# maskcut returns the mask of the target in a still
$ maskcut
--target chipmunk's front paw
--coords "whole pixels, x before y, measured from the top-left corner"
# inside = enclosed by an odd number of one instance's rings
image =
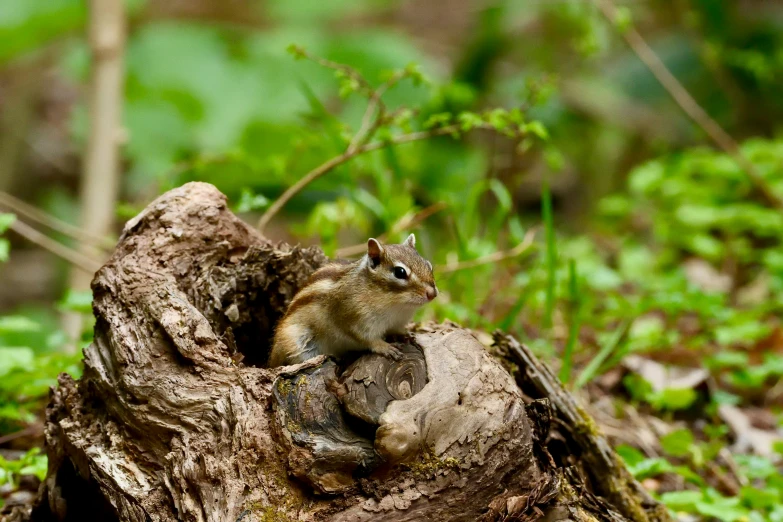
[[[380,355],[387,357],[396,361],[401,359],[403,355],[402,350],[384,341],[379,341],[374,343],[371,347],[371,352]]]

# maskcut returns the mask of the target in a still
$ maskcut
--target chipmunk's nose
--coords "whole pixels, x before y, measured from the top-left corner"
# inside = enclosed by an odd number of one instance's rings
[[[427,288],[426,292],[426,296],[429,301],[432,301],[438,295],[438,291],[436,287],[432,286]]]

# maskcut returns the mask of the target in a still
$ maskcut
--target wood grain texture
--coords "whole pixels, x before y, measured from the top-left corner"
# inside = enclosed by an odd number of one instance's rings
[[[403,342],[392,343],[402,351],[403,357],[398,361],[377,355],[369,355],[361,358],[349,366],[340,378],[341,386],[338,392],[340,400],[347,413],[375,427],[379,426],[380,418],[392,400],[407,400],[422,390],[427,382],[427,368],[421,346],[415,343],[415,339],[411,337]]]
[[[32,514],[18,512],[13,520],[58,521],[174,521],[203,522],[465,520],[645,520],[646,508],[633,513],[590,480],[579,463],[599,464],[612,455],[585,456],[577,451],[565,466],[549,454],[549,418],[568,419],[567,401],[533,359],[516,363],[537,370],[539,390],[551,390],[552,411],[546,401],[526,405],[523,390],[469,331],[452,323],[419,325],[406,337],[391,339],[411,356],[397,362],[373,355],[362,355],[355,363],[318,358],[294,366],[264,369],[274,327],[294,294],[326,259],[320,251],[271,243],[230,213],[224,196],[209,184],[191,183],[163,195],[127,224],[111,258],[93,280],[95,340],[85,351],[85,371],[79,382],[63,375],[47,409],[46,440],[49,471]],[[633,485],[617,462],[605,472],[616,474],[622,484]],[[583,451],[611,451],[584,438],[578,440]]]

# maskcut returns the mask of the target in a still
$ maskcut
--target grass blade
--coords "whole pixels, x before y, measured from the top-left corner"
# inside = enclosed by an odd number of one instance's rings
[[[570,381],[573,362],[573,353],[577,342],[581,324],[581,301],[579,291],[578,278],[575,260],[571,259],[569,262],[569,294],[570,316],[569,334],[562,359],[562,365],[560,370],[559,377],[562,383],[566,384]]]
[[[498,326],[502,331],[508,331],[512,326],[521,312],[527,301],[529,294],[527,291],[523,290],[511,308],[502,320]]]
[[[632,322],[630,319],[626,319],[615,331],[611,339],[604,345],[596,356],[582,371],[576,380],[574,385],[574,389],[580,388],[597,376],[602,365],[617,348],[626,335]]]
[[[557,256],[553,218],[551,193],[548,181],[545,177],[542,184],[542,217],[545,225],[547,282],[546,293],[546,306],[544,320],[544,324],[545,328],[551,329],[553,313],[555,305],[556,277],[556,266]]]

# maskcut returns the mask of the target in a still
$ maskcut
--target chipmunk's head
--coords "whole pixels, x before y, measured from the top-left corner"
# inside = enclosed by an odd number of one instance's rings
[[[415,237],[412,233],[402,244],[382,245],[380,241],[370,237],[364,263],[372,282],[390,295],[392,301],[407,305],[418,306],[425,304],[437,297],[438,293],[433,274],[432,264],[421,256],[415,248]]]

